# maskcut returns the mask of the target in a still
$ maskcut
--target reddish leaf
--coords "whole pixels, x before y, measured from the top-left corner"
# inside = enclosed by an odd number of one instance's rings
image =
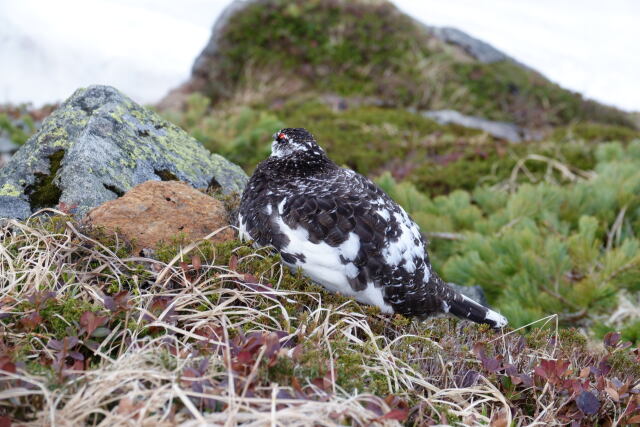
[[[84,360],[84,355],[76,351],[72,351],[68,353],[68,356],[75,360],[80,361]]]
[[[71,370],[80,371],[84,371],[85,369],[85,365],[83,360],[74,360],[74,362],[70,368]]]
[[[242,347],[243,349],[252,353],[256,352],[262,346],[266,344],[267,338],[267,334],[260,332],[249,333],[247,340]]]
[[[144,403],[140,402],[135,404],[130,398],[126,397],[120,400],[117,409],[117,414],[129,415],[133,414],[143,407]],[[136,419],[137,417],[139,414],[137,414]]]
[[[331,388],[332,383],[326,376],[324,377],[319,377],[315,378],[310,382],[320,389],[326,392],[332,389]]]
[[[496,358],[487,358],[482,360],[483,367],[488,371],[493,373],[499,370],[500,366],[500,361]]]
[[[238,260],[237,256],[233,255],[230,259],[229,262],[229,266],[230,270],[235,271],[237,271],[238,264]]]
[[[503,367],[506,374],[512,376],[516,376],[518,373],[518,371],[515,365],[507,363],[503,363]]]
[[[611,366],[612,365],[608,364],[607,359],[603,360],[599,363],[598,368],[600,375],[606,376],[610,371],[611,370]]]
[[[596,381],[596,385],[595,386],[598,391],[603,391],[606,386],[605,379],[603,376],[598,376]]]
[[[391,394],[386,396],[384,400],[388,405],[391,408],[398,408],[407,409],[408,407],[407,403],[402,399],[395,395]]]
[[[626,420],[626,423],[627,425],[640,423],[640,415],[636,415]]]
[[[616,402],[618,402],[620,398],[618,393],[614,388],[610,387],[606,387],[605,390],[606,393]]]
[[[6,356],[2,356],[4,357],[0,357],[0,371],[2,371],[10,373],[16,373],[16,365]]]
[[[480,342],[476,342],[473,346],[473,352],[479,359],[483,359],[485,355],[485,344]]]
[[[57,351],[59,351],[63,350],[64,346],[62,341],[53,339],[52,339],[48,342],[47,347]]]
[[[544,379],[547,379],[547,373],[543,367],[541,366],[536,366],[534,369],[534,374]]]
[[[112,296],[104,296],[104,304],[107,309],[113,312],[127,311],[129,304],[129,291],[123,290]]]
[[[249,273],[245,273],[244,275],[243,273],[243,280],[248,283],[255,284],[260,284],[260,280],[255,276]]]
[[[621,334],[618,332],[608,332],[604,337],[603,341],[605,346],[614,348],[619,342],[621,338]]]
[[[563,377],[567,371],[571,363],[567,360],[557,360],[555,366],[555,372],[558,377]]]
[[[297,362],[298,361],[300,360],[303,355],[303,349],[302,345],[299,344],[295,346],[291,354],[293,360]]]
[[[586,368],[582,368],[579,375],[580,378],[586,378],[588,377],[590,373],[590,368],[588,367],[584,367]]]
[[[11,427],[12,423],[11,424],[11,419],[7,416],[0,416],[0,427]]]
[[[492,414],[490,422],[490,427],[507,427],[508,425],[508,419],[506,411],[502,409],[500,409]]]
[[[521,378],[523,383],[523,386],[528,387],[533,387],[533,378],[530,376],[526,374],[523,374],[518,377]]]
[[[583,391],[576,399],[576,403],[581,412],[587,415],[593,415],[597,413],[600,407],[600,403],[596,396],[592,392],[588,391]]]
[[[378,402],[368,401],[366,408],[377,415],[378,417],[382,417],[383,413],[383,409],[376,403]],[[377,418],[378,420],[381,418]]]
[[[38,312],[33,312],[26,316],[21,319],[20,318],[20,322],[24,328],[30,331],[36,328],[37,326],[41,324],[43,320],[41,316]]]
[[[271,333],[266,336],[265,343],[266,346],[265,351],[265,357],[270,358],[276,355],[276,354],[280,349],[280,343],[278,335],[274,333]]]
[[[34,305],[37,312],[41,308],[44,303],[50,299],[55,299],[56,293],[51,291],[47,292],[43,291],[36,291],[28,297],[28,301]]]
[[[242,365],[245,365],[252,364],[253,360],[253,356],[251,352],[249,351],[244,350],[239,352],[237,358],[237,362]]]
[[[556,366],[556,362],[553,360],[545,359],[540,360],[540,365],[545,372],[547,378],[551,376],[555,371]]]
[[[191,260],[193,268],[196,270],[200,270],[202,267],[202,263],[200,258],[199,255],[193,255]]]
[[[409,411],[405,409],[393,409],[381,417],[380,420],[391,420],[404,421],[408,417]]]
[[[80,320],[80,324],[86,331],[87,337],[92,336],[95,330],[106,323],[109,317],[103,316],[97,316],[94,312],[90,311],[85,311],[81,316]]]
[[[302,388],[297,377],[292,377],[291,380],[291,386],[298,392],[302,393]]]

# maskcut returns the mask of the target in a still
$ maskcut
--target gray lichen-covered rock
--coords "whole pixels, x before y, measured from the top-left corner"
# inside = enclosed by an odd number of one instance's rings
[[[196,188],[219,187],[224,193],[241,192],[248,178],[241,168],[219,155],[210,153],[197,141],[176,126],[162,119],[155,113],[140,106],[114,88],[106,86],[92,86],[77,91],[45,120],[40,131],[27,141],[0,171],[0,218],[24,218],[37,209],[56,206],[62,203],[80,217],[90,209],[119,196],[140,183],[150,180],[181,180]]]
[[[482,130],[495,137],[516,143],[522,141],[522,135],[526,133],[519,127],[511,123],[505,122],[493,121],[478,117],[465,115],[453,110],[437,110],[433,111],[422,112],[423,116],[431,119],[441,124],[449,124],[451,123],[470,128]]]
[[[512,61],[512,59],[504,53],[489,44],[470,35],[458,29],[451,27],[429,27],[434,35],[445,42],[459,46],[470,55],[479,61],[485,63],[491,63],[509,60]]]

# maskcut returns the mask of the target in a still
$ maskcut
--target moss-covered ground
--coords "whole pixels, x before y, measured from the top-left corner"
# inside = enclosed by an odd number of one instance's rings
[[[499,331],[445,317],[417,323],[401,316],[387,316],[344,297],[328,294],[296,272],[286,271],[277,257],[265,249],[257,250],[239,241],[216,244],[205,241],[187,243],[178,238],[159,247],[149,259],[132,254],[130,245],[114,236],[86,228],[64,215],[21,222],[11,221],[2,226],[0,346],[0,416],[24,425],[61,424],[121,425],[142,422],[165,426],[184,422],[307,425],[310,418],[320,425],[348,424],[421,425],[437,423],[520,425],[534,423],[634,423],[638,418],[639,354],[615,333],[608,333],[597,347],[590,344],[579,330],[558,328],[559,317],[550,316],[525,329]]]

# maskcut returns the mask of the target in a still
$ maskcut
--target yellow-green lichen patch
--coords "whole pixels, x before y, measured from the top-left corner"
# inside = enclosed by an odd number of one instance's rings
[[[11,183],[6,183],[1,187],[0,188],[0,196],[6,196],[17,197],[21,195],[22,191]]]

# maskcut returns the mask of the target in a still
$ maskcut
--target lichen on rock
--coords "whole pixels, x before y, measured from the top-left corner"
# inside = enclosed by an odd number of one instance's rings
[[[77,91],[45,120],[40,131],[27,141],[0,172],[0,217],[12,217],[23,218],[38,208],[53,207],[62,202],[77,216],[82,216],[90,209],[116,197],[144,181],[173,179],[183,181],[196,188],[219,187],[223,193],[241,192],[247,180],[246,174],[236,165],[218,155],[209,153],[202,145],[181,129],[158,116],[155,112],[145,109],[111,86],[93,86]]]

